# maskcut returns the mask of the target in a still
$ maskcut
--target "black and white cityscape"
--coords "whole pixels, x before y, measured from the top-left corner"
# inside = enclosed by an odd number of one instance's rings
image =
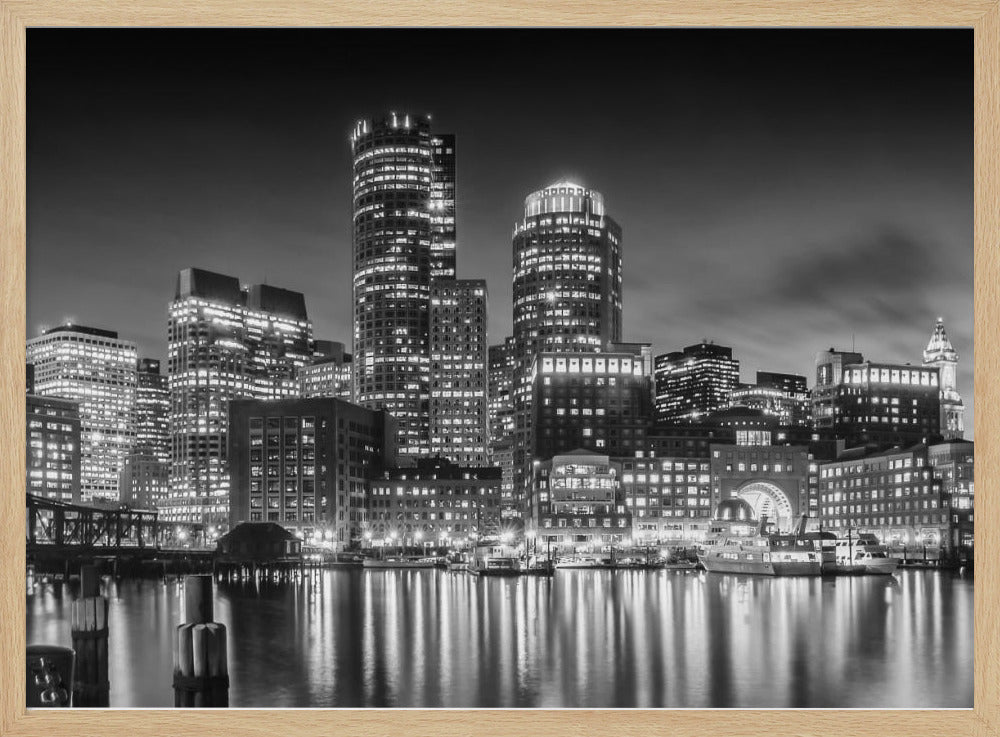
[[[26,388],[27,704],[34,707],[968,708],[972,706],[974,519],[972,32],[968,30],[558,30],[550,29],[28,30],[28,192]]]

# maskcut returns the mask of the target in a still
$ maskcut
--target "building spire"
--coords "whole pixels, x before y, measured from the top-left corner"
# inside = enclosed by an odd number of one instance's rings
[[[924,360],[925,364],[942,359],[957,361],[957,353],[953,347],[947,335],[942,317],[938,317],[934,331],[930,339],[924,352]]]

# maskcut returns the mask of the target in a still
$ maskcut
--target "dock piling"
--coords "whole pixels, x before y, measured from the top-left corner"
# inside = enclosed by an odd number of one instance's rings
[[[213,621],[213,574],[186,576],[184,583],[184,600],[185,622],[177,627],[174,646],[174,675],[175,707],[229,707],[229,684],[225,625]]]
[[[80,597],[71,604],[71,631],[72,647],[76,654],[76,664],[73,685],[73,705],[77,707],[109,707],[108,650],[108,600],[100,595],[100,579],[95,565],[82,565],[80,577]]]

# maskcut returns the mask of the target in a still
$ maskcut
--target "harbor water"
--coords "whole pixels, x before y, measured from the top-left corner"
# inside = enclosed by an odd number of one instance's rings
[[[459,572],[424,570],[320,570],[295,583],[216,584],[215,619],[227,626],[232,707],[588,707],[971,708],[973,700],[973,578],[938,570],[901,570],[893,576],[779,578],[669,571],[560,570],[552,577],[482,578]],[[180,581],[106,580],[104,590],[109,599],[109,659],[112,707],[172,707],[172,635],[183,616]],[[27,643],[70,645],[69,613],[76,583],[38,583],[27,595]]]

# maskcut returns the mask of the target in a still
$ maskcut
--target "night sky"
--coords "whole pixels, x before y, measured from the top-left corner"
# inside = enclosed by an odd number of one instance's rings
[[[351,342],[351,172],[348,134],[357,119],[390,110],[431,113],[439,130],[457,134],[458,276],[489,279],[491,344],[511,331],[511,229],[522,215],[524,195],[565,176],[600,191],[623,230],[625,339],[652,342],[656,351],[678,350],[705,337],[733,347],[747,382],[757,369],[813,375],[815,352],[831,347],[859,350],[872,360],[918,362],[940,314],[960,355],[959,389],[965,399],[967,436],[972,437],[973,267],[972,31],[618,30],[28,30],[27,147],[28,196],[27,335],[67,320],[118,331],[151,357],[165,357],[166,313],[178,269],[196,266],[304,292],[317,337]]]

